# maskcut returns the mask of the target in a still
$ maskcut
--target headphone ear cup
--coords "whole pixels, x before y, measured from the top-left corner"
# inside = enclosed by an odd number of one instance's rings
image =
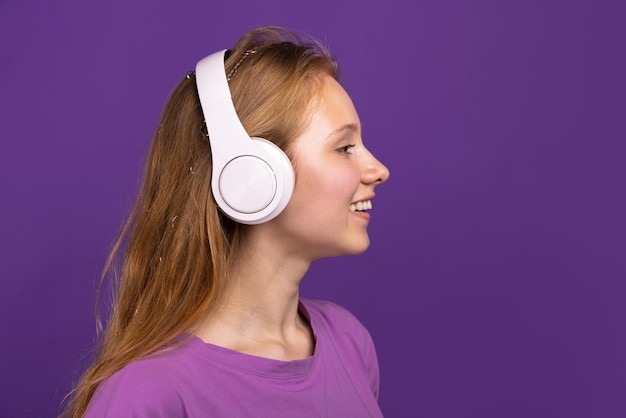
[[[274,209],[258,223],[264,222],[271,219],[279,214],[287,205],[293,193],[295,182],[295,173],[289,157],[285,154],[283,150],[273,143],[265,139],[257,137],[251,137],[252,142],[266,154],[269,158],[264,159],[267,164],[271,167],[276,179],[276,189],[274,197],[269,205],[276,205]]]
[[[257,224],[269,221],[278,215],[287,205],[292,195],[295,183],[294,171],[290,160],[282,150],[270,141],[260,138],[251,138],[251,147],[246,154],[235,157],[219,170],[215,172],[212,182],[213,196],[224,213],[233,220],[245,224]]]

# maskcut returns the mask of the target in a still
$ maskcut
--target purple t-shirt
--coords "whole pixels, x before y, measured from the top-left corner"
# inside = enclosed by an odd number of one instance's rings
[[[89,405],[86,417],[336,417],[383,417],[377,402],[379,386],[379,372],[376,354],[370,335],[360,322],[346,310],[330,302],[303,300],[300,305],[301,312],[309,319],[316,341],[314,355],[305,359],[292,361],[280,361],[245,354],[207,343],[194,336],[180,347],[133,362],[102,382],[98,387]]]

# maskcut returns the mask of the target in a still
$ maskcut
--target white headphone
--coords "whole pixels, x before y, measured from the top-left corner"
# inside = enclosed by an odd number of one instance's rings
[[[212,160],[212,187],[213,195],[220,209],[231,219],[244,224],[259,224],[273,219],[285,208],[292,194],[295,181],[294,171],[288,156],[277,146],[264,138],[250,137],[239,120],[232,101],[224,66],[226,49],[207,56],[196,64],[196,78],[197,88],[211,146]]]

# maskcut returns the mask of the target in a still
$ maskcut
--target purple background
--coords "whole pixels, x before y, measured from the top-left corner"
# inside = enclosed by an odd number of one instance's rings
[[[325,260],[315,264],[303,284],[304,295],[333,300],[351,309],[370,329],[378,348],[382,378],[381,405],[387,417],[626,417],[626,199],[625,195],[626,119],[626,8],[621,1],[340,1],[293,2],[286,1],[0,1],[0,176],[2,241],[0,249],[0,417],[54,416],[59,402],[88,361],[95,333],[93,310],[96,284],[109,248],[133,202],[147,145],[169,92],[204,55],[232,45],[239,35],[256,25],[277,24],[307,32],[325,41],[342,66],[344,82],[364,122],[366,144],[391,168],[391,181],[378,189],[371,226],[372,246],[364,256]]]

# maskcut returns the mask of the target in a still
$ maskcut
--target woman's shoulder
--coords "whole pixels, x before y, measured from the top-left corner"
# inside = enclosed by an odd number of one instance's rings
[[[369,333],[365,327],[357,317],[351,312],[345,308],[335,303],[329,301],[309,299],[302,299],[301,303],[308,314],[311,324],[315,331],[320,331],[321,327],[330,335],[335,337],[342,336],[349,336],[357,339],[363,343],[371,343],[371,338]]]
[[[184,408],[180,393],[181,388],[185,387],[184,380],[180,372],[185,369],[184,362],[179,348],[168,352],[159,353],[130,363],[102,381],[98,386],[90,402],[86,417],[102,417],[125,416],[132,412],[131,416],[152,416],[156,417],[177,416]]]
[[[355,315],[347,309],[331,301],[312,299],[301,299],[301,303],[309,314],[317,316],[327,320],[338,320],[357,324],[361,326],[361,322],[357,319]]]
[[[331,359],[338,360],[336,367],[347,368],[351,370],[351,378],[358,380],[358,376],[363,376],[376,398],[378,396],[379,380],[379,373],[378,362],[375,347],[371,335],[362,323],[348,310],[334,303],[326,301],[303,299],[302,304],[308,313],[318,343],[317,350],[326,360]]]

